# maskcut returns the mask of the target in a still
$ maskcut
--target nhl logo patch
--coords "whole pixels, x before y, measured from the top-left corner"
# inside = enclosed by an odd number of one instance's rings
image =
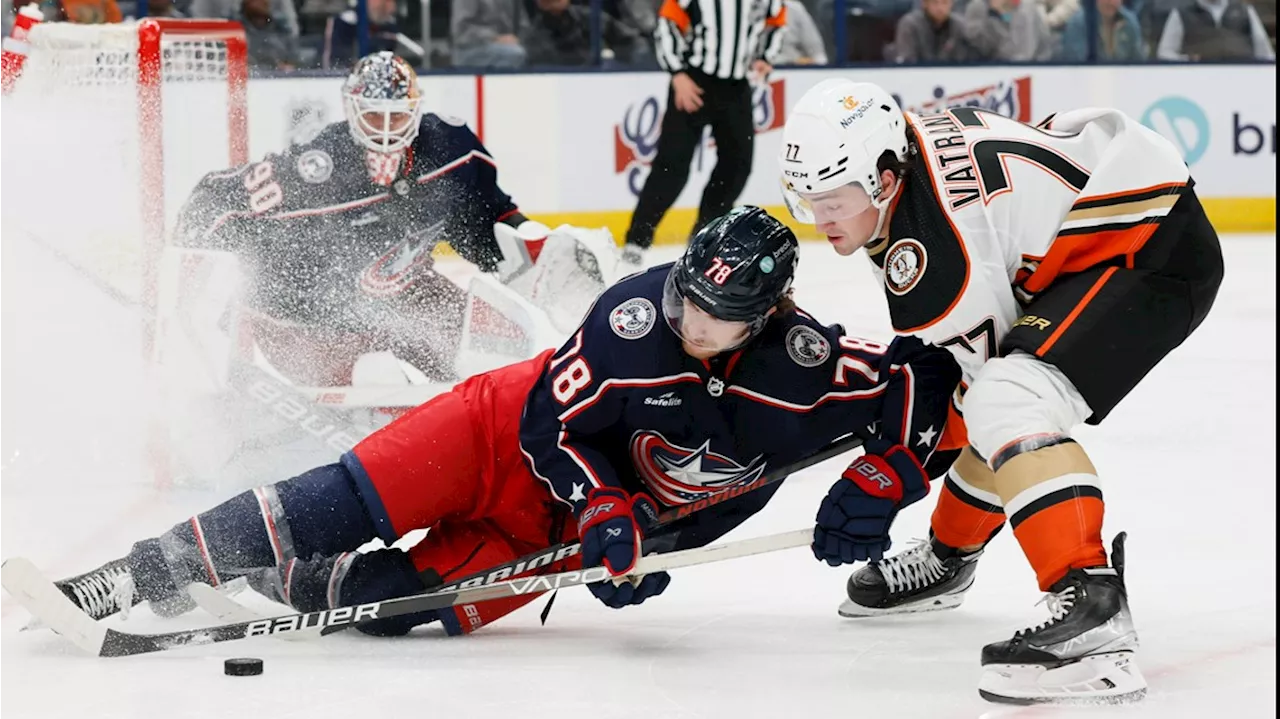
[[[638,339],[647,335],[656,322],[657,314],[653,303],[647,299],[638,297],[627,300],[613,309],[610,315],[610,324],[615,334],[624,339],[631,340]]]
[[[334,166],[333,160],[327,152],[317,149],[312,149],[301,154],[298,158],[296,166],[299,177],[305,182],[312,184],[319,184],[328,181],[333,174]]]
[[[795,363],[804,367],[815,367],[824,363],[830,355],[831,349],[828,340],[815,330],[807,326],[799,325],[789,330],[786,336],[785,341],[788,354]]]
[[[924,247],[918,240],[908,238],[895,243],[887,252],[884,265],[886,287],[891,293],[901,296],[913,289],[925,272],[927,265],[927,255]]]

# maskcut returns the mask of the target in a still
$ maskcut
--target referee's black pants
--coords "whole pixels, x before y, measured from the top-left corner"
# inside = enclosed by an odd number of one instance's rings
[[[717,152],[717,163],[703,192],[694,231],[731,209],[744,188],[751,170],[755,132],[753,120],[752,89],[748,80],[725,80],[690,71],[690,75],[703,91],[701,108],[691,114],[676,109],[673,89],[669,89],[666,112],[663,119],[655,157],[627,231],[626,241],[647,249],[652,245],[657,225],[679,196],[687,182],[693,157],[702,137],[704,127],[710,125]]]

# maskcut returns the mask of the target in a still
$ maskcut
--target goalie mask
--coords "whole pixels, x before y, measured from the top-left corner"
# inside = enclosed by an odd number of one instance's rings
[[[705,350],[727,352],[743,346],[762,330],[773,307],[789,292],[798,260],[798,242],[792,231],[759,207],[742,206],[708,224],[693,237],[686,252],[673,266],[664,284],[663,311],[669,327],[686,343]]]
[[[416,73],[408,62],[388,51],[367,55],[357,63],[345,82],[343,88],[344,110],[353,139],[361,146],[378,153],[397,153],[410,146],[419,132],[422,111],[420,92]]]

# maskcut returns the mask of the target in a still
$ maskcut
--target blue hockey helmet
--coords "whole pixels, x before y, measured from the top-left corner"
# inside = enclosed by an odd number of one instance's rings
[[[669,326],[685,341],[719,351],[728,351],[744,345],[763,328],[770,312],[790,291],[798,259],[798,241],[791,229],[758,207],[741,206],[710,222],[695,234],[684,254],[672,267],[664,287],[663,310]],[[705,333],[691,332],[690,304],[694,312],[718,321],[718,337],[711,338],[692,336]],[[730,342],[731,328],[736,328],[737,339]]]

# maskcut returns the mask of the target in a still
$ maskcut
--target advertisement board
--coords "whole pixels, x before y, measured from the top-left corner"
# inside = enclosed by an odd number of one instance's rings
[[[1215,223],[1222,232],[1275,230],[1275,66],[1166,66],[1088,67],[987,66],[952,68],[797,69],[776,71],[768,82],[752,89],[756,136],[751,175],[739,203],[761,205],[783,215],[777,181],[777,155],[788,110],[810,87],[830,77],[849,76],[883,85],[907,109],[922,114],[956,106],[978,106],[1030,123],[1055,112],[1089,106],[1117,107],[1164,135],[1181,150]],[[606,226],[622,237],[657,148],[670,80],[663,72],[426,76],[420,80],[428,110],[461,118],[476,131],[498,162],[500,182],[526,212],[554,226],[562,222],[586,226]],[[257,156],[308,136],[316,128],[343,118],[339,77],[250,81],[251,153]],[[714,132],[708,127],[691,163],[687,184],[659,232],[659,239],[681,239],[694,220],[701,193],[716,163]]]

